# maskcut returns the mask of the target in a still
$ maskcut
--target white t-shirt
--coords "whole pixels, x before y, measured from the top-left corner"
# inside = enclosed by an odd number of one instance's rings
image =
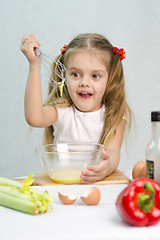
[[[74,143],[78,142],[99,143],[100,141],[104,123],[104,119],[105,105],[103,105],[99,110],[92,112],[87,112],[87,113],[79,111],[73,106],[69,107],[61,108],[57,108],[58,114],[58,119],[57,123],[53,124],[54,130],[53,134],[54,136],[54,142],[57,143]]]

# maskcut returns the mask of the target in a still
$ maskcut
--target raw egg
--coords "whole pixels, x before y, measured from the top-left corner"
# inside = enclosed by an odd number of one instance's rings
[[[60,191],[58,191],[58,195],[60,200],[63,204],[68,205],[74,203],[76,201],[77,197],[74,193],[62,190]]]
[[[137,162],[133,168],[132,173],[133,180],[134,179],[141,177],[147,177],[147,171],[146,162],[142,161],[138,161],[140,162]]]
[[[90,205],[97,205],[99,203],[101,196],[99,189],[96,187],[92,187],[94,188],[91,188],[84,192],[84,193],[81,197],[81,199],[85,204]]]

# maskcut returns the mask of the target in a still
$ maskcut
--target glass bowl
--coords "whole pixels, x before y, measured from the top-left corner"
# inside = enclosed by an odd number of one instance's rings
[[[82,170],[86,169],[90,165],[98,165],[102,160],[102,150],[104,150],[104,146],[100,144],[94,143],[91,144],[87,143],[61,143],[57,144],[50,144],[41,146],[36,148],[36,151],[43,167],[50,177],[54,182],[66,184],[78,183],[82,182],[80,177]]]

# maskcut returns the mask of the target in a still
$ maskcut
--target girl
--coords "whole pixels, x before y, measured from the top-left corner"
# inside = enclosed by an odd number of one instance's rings
[[[131,111],[126,102],[124,80],[122,61],[125,56],[124,50],[113,47],[109,41],[104,36],[97,34],[81,34],[76,37],[66,46],[61,50],[61,54],[57,57],[65,66],[67,70],[66,85],[65,83],[62,98],[59,89],[56,85],[49,87],[49,94],[44,106],[43,103],[41,89],[40,71],[38,58],[34,51],[41,46],[33,34],[23,37],[21,45],[21,50],[25,55],[29,62],[29,73],[26,88],[24,105],[25,109],[25,118],[29,125],[36,127],[45,127],[45,144],[56,142],[99,142],[105,146],[105,150],[103,153],[103,162],[97,166],[89,166],[87,170],[82,171],[81,178],[83,183],[89,183],[101,180],[117,169],[120,159],[120,151],[123,139],[126,121],[130,127],[131,119]],[[54,73],[53,75],[54,80],[61,81]],[[55,63],[52,67],[55,68]]]

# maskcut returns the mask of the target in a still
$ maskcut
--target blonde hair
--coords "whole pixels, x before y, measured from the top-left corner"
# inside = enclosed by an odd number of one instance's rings
[[[57,60],[58,58],[66,67],[69,57],[79,49],[95,49],[99,50],[103,52],[103,58],[106,52],[106,58],[104,59],[108,74],[108,79],[105,93],[102,100],[102,104],[105,104],[106,110],[104,116],[104,125],[101,137],[100,143],[107,146],[115,134],[118,126],[122,120],[124,116],[127,120],[128,130],[131,125],[132,112],[126,101],[125,88],[124,76],[122,63],[117,53],[116,56],[113,52],[113,46],[103,35],[86,33],[87,34],[81,34],[75,37],[69,44],[66,52],[57,56]],[[57,106],[61,107],[70,106],[74,104],[71,99],[68,92],[66,84],[64,87],[63,97],[60,97],[60,93],[57,86],[49,86],[49,94],[47,99],[44,105],[50,105]],[[53,142],[53,126],[45,128],[44,142],[45,144]],[[62,80],[52,71],[52,78],[58,82]],[[53,68],[58,67],[53,61]]]

